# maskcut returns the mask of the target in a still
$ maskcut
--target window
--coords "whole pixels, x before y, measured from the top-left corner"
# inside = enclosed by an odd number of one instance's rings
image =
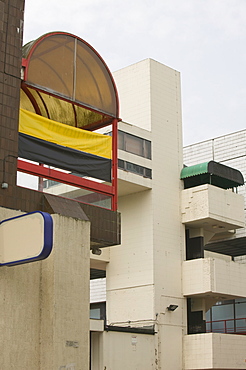
[[[136,164],[119,159],[118,162],[118,168],[129,172],[134,173],[147,178],[152,178],[152,170]]]
[[[236,299],[235,302],[235,313],[236,323],[235,321],[236,328],[236,332],[239,333],[245,333],[246,329],[246,299],[244,298],[240,299]]]
[[[151,159],[151,142],[142,138],[127,133],[119,130],[118,133],[118,148],[125,151],[145,158],[150,159]]]
[[[213,306],[212,309],[212,331],[215,332],[225,333],[226,332],[233,332],[234,330],[234,310],[233,303],[229,303],[231,304],[217,305]]]
[[[233,333],[242,334],[246,334],[246,298],[240,298],[242,299],[230,300],[226,300],[221,302],[217,302],[206,314],[206,322],[207,332]]]
[[[98,303],[94,303],[90,304],[90,319],[97,319],[104,320],[105,323],[106,321],[106,302],[100,302]]]

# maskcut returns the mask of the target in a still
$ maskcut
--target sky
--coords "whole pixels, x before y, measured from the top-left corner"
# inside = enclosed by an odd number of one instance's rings
[[[24,44],[48,32],[55,31],[65,31],[76,35],[88,42],[98,51],[112,72],[147,58],[151,58],[181,72],[181,78],[183,131],[184,145],[188,145],[241,130],[246,129],[246,0],[102,0],[25,0],[24,29]]]

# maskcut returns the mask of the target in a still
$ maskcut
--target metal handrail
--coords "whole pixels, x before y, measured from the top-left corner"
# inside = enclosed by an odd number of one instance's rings
[[[209,321],[205,321],[207,322],[205,323],[210,325],[210,328],[207,327],[206,332],[215,332],[219,333],[236,334],[242,334],[246,335],[246,318],[238,318],[234,319],[218,320]],[[215,324],[216,323],[222,323],[222,326],[219,328],[213,328],[213,324]],[[240,322],[238,321],[242,321],[242,323],[240,326],[236,324]],[[229,324],[233,323],[232,324],[232,325]]]

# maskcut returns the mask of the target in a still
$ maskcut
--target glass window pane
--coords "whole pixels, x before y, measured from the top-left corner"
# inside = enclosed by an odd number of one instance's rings
[[[235,303],[235,317],[238,318],[246,318],[246,302],[242,302],[244,303]]]
[[[100,308],[91,308],[90,311],[90,319],[100,319]]]
[[[233,309],[233,304],[229,304],[227,305],[217,305],[212,307],[212,317],[213,321],[216,320],[223,320],[232,319],[234,318]]]
[[[239,333],[246,333],[246,302],[236,302],[235,305],[235,309],[236,327],[236,332]]]
[[[126,162],[126,170],[130,172],[135,173],[139,175],[142,175],[143,177],[144,172],[144,168],[141,166],[134,164],[135,163]]]
[[[119,130],[118,133],[118,148],[127,152],[141,156],[146,158],[151,159],[151,142],[140,137],[133,135],[127,133]]]
[[[66,184],[61,183],[51,180],[43,180],[44,187],[44,192],[47,193],[60,196],[67,198],[76,200],[82,202],[82,203],[93,204],[93,205],[109,209],[111,209],[111,196],[91,191]]]
[[[213,319],[212,326],[212,331],[215,332],[219,332],[223,333],[228,332],[226,333],[234,332],[234,317],[233,304],[229,304],[227,305],[217,305],[212,307],[212,321]]]
[[[124,150],[125,149],[124,146],[124,133],[122,131],[118,131],[118,149]]]
[[[141,156],[143,156],[143,141],[142,139],[131,135],[127,135],[125,138],[125,150],[128,152]]]
[[[147,140],[145,140],[145,153],[144,157],[145,157],[149,159],[151,159],[151,142]]]

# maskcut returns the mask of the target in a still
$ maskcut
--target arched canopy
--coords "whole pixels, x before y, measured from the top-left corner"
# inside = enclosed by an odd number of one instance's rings
[[[78,127],[93,130],[104,126],[111,123],[114,118],[118,118],[119,111],[117,90],[112,76],[107,66],[99,54],[85,41],[74,35],[62,32],[51,32],[27,44],[23,48],[23,56],[25,70],[24,75],[24,80],[22,84],[21,107],[56,121]]]
[[[214,161],[211,161],[186,167],[182,169],[180,177],[184,182],[185,188],[193,187],[208,183],[221,188],[227,189],[240,186],[244,184],[244,179],[242,173],[238,170],[233,168]]]

